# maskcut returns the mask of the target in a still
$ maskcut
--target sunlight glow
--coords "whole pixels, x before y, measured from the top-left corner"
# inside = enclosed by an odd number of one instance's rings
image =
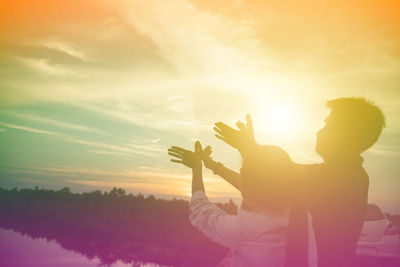
[[[263,106],[259,108],[257,116],[259,121],[257,125],[259,131],[279,135],[295,135],[298,130],[298,124],[297,113],[296,109],[288,105],[282,104],[275,104],[269,107]]]

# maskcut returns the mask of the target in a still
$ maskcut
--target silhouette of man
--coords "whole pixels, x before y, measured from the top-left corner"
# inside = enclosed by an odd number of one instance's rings
[[[323,158],[324,162],[320,164],[306,165],[292,163],[294,167],[290,184],[285,183],[285,189],[292,202],[292,214],[289,223],[286,266],[307,266],[306,257],[306,227],[307,211],[311,214],[317,247],[318,261],[318,267],[336,267],[353,266],[357,242],[361,232],[367,209],[369,180],[368,175],[362,166],[363,159],[360,155],[374,144],[378,139],[385,124],[385,118],[380,108],[363,98],[339,98],[327,102],[327,107],[332,110],[325,120],[325,126],[317,132],[316,152]],[[217,133],[217,137],[239,150],[244,160],[252,160],[256,157],[260,157],[260,146],[255,142],[251,120],[248,115],[247,122],[247,127],[241,122],[237,122],[238,131],[221,122],[216,123],[214,129]],[[216,173],[220,172],[222,177],[239,189],[238,174],[234,174],[220,163],[207,165],[217,169]]]

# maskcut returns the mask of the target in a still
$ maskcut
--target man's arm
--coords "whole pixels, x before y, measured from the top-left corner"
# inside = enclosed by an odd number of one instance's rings
[[[224,179],[226,181],[233,186],[238,190],[241,191],[241,177],[240,173],[234,171],[224,166],[222,163],[218,162],[215,168],[216,169],[213,169],[214,174],[218,175]]]
[[[214,131],[215,129],[216,133],[216,137],[222,140],[231,146],[239,151],[241,155],[243,160],[247,159],[249,154],[250,156],[256,147],[259,147],[255,140],[254,135],[254,131],[252,121],[250,114],[246,114],[246,126],[243,122],[239,121],[236,124],[239,130],[236,130],[221,122],[215,123]],[[222,163],[218,163],[214,161],[207,162],[207,157],[203,155],[202,156],[203,161],[206,167],[212,170],[216,174],[220,176],[225,180],[232,185],[241,192],[241,182],[242,178],[241,174],[234,171],[230,169],[225,167]],[[209,156],[208,154],[208,159],[212,159]],[[208,164],[211,167],[207,167]]]
[[[251,116],[248,114],[246,117],[247,125],[240,121],[236,124],[239,130],[234,129],[224,123],[220,122],[216,123],[214,129],[217,132],[216,137],[222,140],[240,152],[243,162],[250,163],[264,159],[265,157],[264,153],[265,147],[260,145],[255,141],[254,132]],[[293,194],[306,195],[310,189],[309,187],[313,184],[310,178],[309,180],[310,166],[313,170],[313,165],[298,164],[294,163],[290,167],[293,171],[289,178],[288,190],[293,192]],[[239,190],[241,190],[241,183],[242,175],[229,169],[220,164],[219,168],[215,171],[213,169],[219,166],[213,166],[219,163],[208,164],[212,167],[207,167],[207,163],[202,155],[203,161],[206,167],[213,170],[215,173],[219,175]]]
[[[211,157],[212,150],[210,146],[208,146],[203,150],[201,150],[200,155],[201,158],[204,163],[205,167],[213,171],[214,174],[218,175],[233,186],[240,191],[241,189],[241,176],[239,173],[232,170],[226,167],[220,162],[214,161]]]

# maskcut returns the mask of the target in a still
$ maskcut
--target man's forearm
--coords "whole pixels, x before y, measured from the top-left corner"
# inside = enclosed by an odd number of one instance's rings
[[[241,174],[230,169],[225,167],[222,163],[217,163],[216,167],[213,168],[214,173],[220,176],[226,181],[236,188],[237,190],[241,191],[241,181],[242,179]],[[249,157],[253,156],[253,155],[257,149],[261,147],[260,145],[255,142],[251,142],[253,143],[250,143],[246,146],[240,149],[239,151],[243,159]]]
[[[202,167],[196,167],[192,169],[192,194],[197,191],[205,191],[204,186],[202,174]]]

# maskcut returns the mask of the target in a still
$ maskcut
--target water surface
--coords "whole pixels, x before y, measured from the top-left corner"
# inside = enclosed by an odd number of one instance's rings
[[[73,267],[71,266],[89,267],[106,266],[96,257],[91,259],[77,252],[68,250],[62,247],[60,244],[53,240],[48,240],[45,238],[33,238],[15,231],[0,228],[0,266],[31,266],[52,267],[56,266],[61,267]],[[132,266],[134,263],[125,263],[119,260],[109,266],[116,267]],[[148,267],[160,267],[161,265],[150,263],[136,263],[135,266]]]

